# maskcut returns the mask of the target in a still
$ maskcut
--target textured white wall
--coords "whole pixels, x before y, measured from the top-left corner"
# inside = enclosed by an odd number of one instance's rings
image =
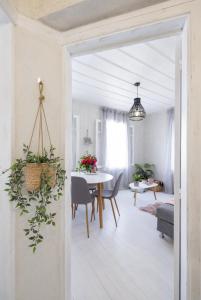
[[[134,126],[134,163],[144,163],[144,121],[140,122],[130,122],[131,125]]]
[[[15,29],[15,130],[14,134],[15,138],[15,157],[20,157],[22,154],[22,143],[28,143],[31,132],[38,103],[38,87],[37,78],[40,77],[45,83],[44,91],[46,98],[44,105],[53,144],[56,148],[59,155],[64,158],[65,151],[64,147],[65,143],[65,131],[64,116],[66,109],[63,99],[63,92],[64,88],[63,83],[63,54],[62,47],[57,45],[56,41],[51,41],[38,33],[34,33],[17,25]],[[54,228],[50,226],[42,229],[45,239],[34,255],[28,245],[29,243],[25,237],[23,230],[26,224],[24,219],[16,214],[15,232],[16,284],[16,300],[46,300],[64,300],[65,286],[65,256],[69,256],[70,249],[65,250],[65,240],[70,237],[65,232],[65,219],[70,219],[66,213],[64,203],[64,199],[62,199],[54,204],[53,211],[57,212],[56,221],[56,225]],[[32,150],[36,148],[36,141],[35,139]],[[68,272],[70,272],[70,266],[68,266]],[[65,58],[67,61],[67,54]]]
[[[9,167],[11,162],[12,152],[11,136],[12,132],[12,120],[13,116],[12,114],[13,106],[12,97],[13,91],[12,70],[12,25],[9,24],[5,25],[0,25],[0,146],[0,172],[1,172]],[[0,299],[11,300],[14,292],[13,280],[12,275],[14,265],[13,258],[14,250],[13,248],[14,244],[12,230],[12,226],[13,216],[10,203],[9,204],[7,193],[4,192],[5,186],[6,176],[0,175],[0,246],[0,268],[1,272],[0,281]]]
[[[84,154],[88,151],[88,153],[95,154],[95,147],[96,127],[96,119],[100,119],[101,117],[100,107],[96,105],[93,105],[89,103],[73,100],[73,114],[79,116],[80,142],[80,156]],[[87,129],[88,130],[89,136],[92,140],[92,144],[90,145],[84,145],[83,140],[83,139],[86,135],[86,134]]]

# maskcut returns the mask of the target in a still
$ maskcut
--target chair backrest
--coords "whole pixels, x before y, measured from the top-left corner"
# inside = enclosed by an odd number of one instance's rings
[[[114,187],[113,191],[112,192],[112,197],[115,197],[118,193],[120,185],[121,180],[123,175],[123,173],[122,171],[119,175]]]
[[[92,202],[92,198],[90,193],[89,190],[88,185],[85,179],[80,177],[72,176],[71,179],[71,191],[72,203],[77,204],[86,204],[90,202]]]

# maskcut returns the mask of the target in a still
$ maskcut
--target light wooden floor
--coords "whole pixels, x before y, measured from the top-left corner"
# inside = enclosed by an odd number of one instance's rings
[[[73,300],[173,300],[173,244],[169,238],[161,239],[156,229],[156,218],[150,214],[140,211],[138,207],[154,202],[154,197],[152,192],[147,192],[142,194],[138,194],[137,207],[133,207],[133,193],[128,190],[120,192],[117,198],[121,215],[118,221],[118,228],[116,229],[110,205],[107,201],[104,213],[104,228],[100,231],[98,223],[98,215],[96,215],[96,221],[90,224],[90,239],[86,238],[85,217],[85,212],[80,206],[76,218],[72,225],[72,290]],[[164,201],[171,198],[168,194],[157,193],[158,201]]]

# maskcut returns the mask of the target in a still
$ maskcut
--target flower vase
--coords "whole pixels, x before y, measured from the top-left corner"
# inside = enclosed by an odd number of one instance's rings
[[[93,166],[91,170],[92,173],[96,173],[97,169],[96,166]]]

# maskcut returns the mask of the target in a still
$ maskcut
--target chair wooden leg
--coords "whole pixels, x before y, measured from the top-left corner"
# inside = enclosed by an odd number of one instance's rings
[[[72,220],[73,218],[74,213],[73,208],[73,203],[71,203],[72,215]]]
[[[137,193],[138,192],[134,191],[134,206],[136,206],[136,203]]]
[[[91,223],[92,221],[93,217],[95,221],[95,201],[93,201],[92,204],[91,218]]]
[[[115,196],[114,198],[114,202],[119,216],[120,216],[120,214],[118,206],[116,200]]]
[[[112,199],[111,197],[110,201],[112,209],[115,222],[117,228],[117,222],[115,213],[113,204]]]
[[[96,197],[97,203],[97,213],[99,209],[98,200]]]
[[[92,206],[91,215],[90,222],[92,222],[93,214],[93,203],[92,201]]]
[[[88,215],[88,208],[86,203],[86,220],[87,232],[87,236],[89,239],[89,228]]]
[[[104,211],[105,208],[105,200],[102,196],[102,207]],[[104,189],[104,186],[102,182],[101,184],[101,189],[102,193]]]
[[[74,203],[73,205],[73,219],[75,219],[76,211],[76,207]]]
[[[94,211],[93,213],[94,217],[94,222],[95,220],[95,212],[96,214],[95,207],[95,201],[94,199],[93,205]]]

